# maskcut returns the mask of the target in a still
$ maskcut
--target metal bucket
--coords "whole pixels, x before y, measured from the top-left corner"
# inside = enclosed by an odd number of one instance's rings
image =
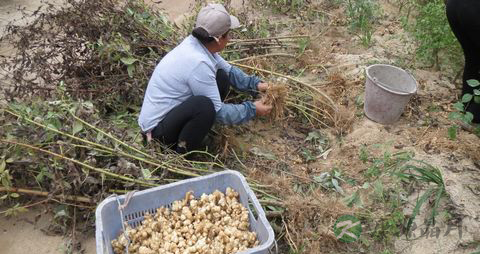
[[[375,64],[366,68],[366,84],[364,108],[365,113],[368,118],[376,122],[383,124],[391,124],[397,121],[400,117],[413,94],[415,94],[417,90],[417,81],[409,73],[402,69],[394,66],[382,64]]]

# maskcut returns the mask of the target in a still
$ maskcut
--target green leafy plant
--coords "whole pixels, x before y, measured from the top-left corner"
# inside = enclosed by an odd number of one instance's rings
[[[375,198],[381,201],[385,201],[385,197],[384,186],[382,182],[379,179],[374,182],[373,181],[373,186],[374,194]]]
[[[369,159],[369,155],[370,157],[368,150],[366,146],[362,145],[360,148],[359,154],[359,158],[363,163],[367,163]]]
[[[293,183],[293,191],[305,195],[309,195],[313,191],[317,190],[318,188],[322,188],[328,191],[333,191],[342,195],[345,195],[344,191],[341,186],[340,182],[348,183],[347,179],[343,178],[341,171],[335,168],[328,172],[324,172],[318,175],[313,176],[310,182],[307,183],[303,182]]]
[[[411,9],[418,10],[418,13],[413,24],[405,23],[406,28],[413,34],[418,44],[416,52],[417,57],[422,61],[437,66],[435,67],[440,68],[441,63],[448,63],[458,68],[461,66],[462,52],[460,45],[452,32],[445,14],[445,7],[444,0],[433,0],[431,1],[415,0],[408,3],[411,5]]]
[[[347,15],[348,21],[350,25],[350,29],[361,39],[362,44],[367,48],[371,43],[373,32],[373,26],[377,12],[375,11],[380,8],[378,4],[373,0],[346,0]]]
[[[6,170],[6,163],[5,159],[1,159],[0,162],[0,180],[1,186],[9,188],[10,186],[11,188],[11,177],[8,170]]]
[[[449,113],[449,119],[459,121],[465,125],[470,126],[474,117],[472,113],[465,110],[471,103],[475,103],[480,104],[480,82],[477,80],[467,80],[468,85],[473,88],[473,93],[465,93],[460,101],[456,102],[453,107],[456,111]],[[452,140],[456,139],[459,126],[455,124],[448,129],[448,137]],[[476,135],[480,136],[480,126],[473,130]]]
[[[397,209],[392,212],[382,217],[379,221],[373,233],[373,238],[387,242],[391,241],[394,237],[398,236],[402,231],[402,226],[405,220],[405,216],[401,210],[402,209]]]
[[[328,138],[324,135],[322,134],[318,131],[311,131],[313,132],[309,132],[305,140],[307,146],[302,149],[301,154],[305,162],[310,162],[315,161],[320,157],[328,155],[329,151],[329,146],[330,146]]]
[[[308,38],[301,38],[298,43],[299,45],[299,56],[303,55],[305,52],[305,51],[310,44],[310,38],[306,37]]]
[[[9,208],[3,212],[5,216],[15,216],[19,214],[20,213],[25,212],[28,210],[24,207],[20,206],[19,202],[12,207]]]
[[[305,162],[312,162],[317,160],[316,156],[312,154],[311,150],[307,149],[303,148],[301,154]]]
[[[362,147],[360,150],[360,158],[364,164],[368,166],[364,173],[365,176],[369,179],[376,179],[384,173],[390,173],[401,167],[405,163],[409,161],[413,158],[413,154],[410,152],[405,152],[391,153],[387,151],[383,152],[383,156],[370,158],[370,156],[366,147]]]
[[[348,207],[352,207],[354,206],[359,207],[363,207],[363,202],[361,198],[359,190],[357,190],[357,191],[343,199],[343,201]]]
[[[268,7],[268,11],[272,11],[275,13],[279,13],[287,15],[298,20],[317,21],[326,17],[325,13],[319,8],[318,2],[307,0],[258,0],[253,3],[258,7]],[[338,5],[341,0],[327,1],[332,7]]]
[[[338,169],[334,169],[330,172],[325,172],[313,177],[314,181],[319,184],[323,187],[327,189],[332,189],[339,193],[343,195],[344,193],[343,189],[340,186],[340,181],[345,182],[345,181],[342,177],[340,171],[336,170]]]

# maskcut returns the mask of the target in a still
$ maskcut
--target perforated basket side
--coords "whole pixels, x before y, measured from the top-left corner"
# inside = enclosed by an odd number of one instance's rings
[[[185,180],[137,192],[132,197],[127,208],[124,211],[124,220],[134,227],[138,226],[141,222],[146,212],[155,213],[156,209],[162,206],[169,206],[174,201],[183,199],[186,192],[193,191],[197,199],[202,193],[210,194],[217,190],[224,192],[228,186],[234,189],[240,194],[240,202],[249,209],[249,217],[251,226],[251,230],[257,232],[257,236],[261,245],[241,253],[257,254],[264,253],[268,253],[268,249],[273,245],[274,239],[274,235],[273,230],[267,220],[264,212],[253,192],[248,185],[245,179],[238,171],[227,170],[209,175]],[[121,224],[121,220],[117,202],[115,197],[109,197],[98,206],[96,212],[96,235],[97,253],[113,253],[110,242],[118,236],[122,229]],[[118,197],[121,203],[124,203],[125,195]],[[256,213],[257,217],[253,215]]]
[[[265,213],[254,193],[249,186],[245,178],[238,171],[232,171],[239,176],[238,177],[241,181],[244,188],[245,193],[243,198],[240,192],[240,200],[245,207],[249,210],[250,229],[257,233],[257,237],[261,245],[239,253],[244,254],[265,254],[270,253],[270,249],[274,244],[274,233],[272,228],[266,217]]]

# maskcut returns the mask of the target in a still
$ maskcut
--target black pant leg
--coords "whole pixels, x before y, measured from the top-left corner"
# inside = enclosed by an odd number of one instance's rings
[[[446,11],[448,20],[453,32],[460,43],[464,52],[465,60],[465,67],[463,75],[463,79],[462,96],[466,93],[473,94],[473,88],[468,85],[467,80],[473,79],[480,80],[480,20],[478,16],[480,12],[480,1],[476,0],[448,0]],[[474,122],[480,122],[480,104],[472,102],[467,107],[467,111],[471,112],[474,116]]]
[[[219,90],[220,96],[223,102],[228,94],[231,84],[229,78],[227,74],[223,69],[219,69],[216,74],[216,78],[217,84]]]
[[[183,153],[201,148],[202,142],[214,123],[216,112],[212,101],[208,98],[204,96],[193,96],[170,111],[162,121],[152,130],[152,136],[163,143],[172,146],[178,153]]]

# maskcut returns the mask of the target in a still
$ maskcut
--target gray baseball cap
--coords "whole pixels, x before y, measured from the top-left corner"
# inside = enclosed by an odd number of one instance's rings
[[[240,23],[238,19],[234,16],[230,15],[226,10],[224,6],[220,4],[209,4],[202,8],[198,14],[197,19],[195,24],[195,28],[202,28],[206,30],[211,37],[217,38],[226,33],[230,29],[234,29],[240,27]]]

